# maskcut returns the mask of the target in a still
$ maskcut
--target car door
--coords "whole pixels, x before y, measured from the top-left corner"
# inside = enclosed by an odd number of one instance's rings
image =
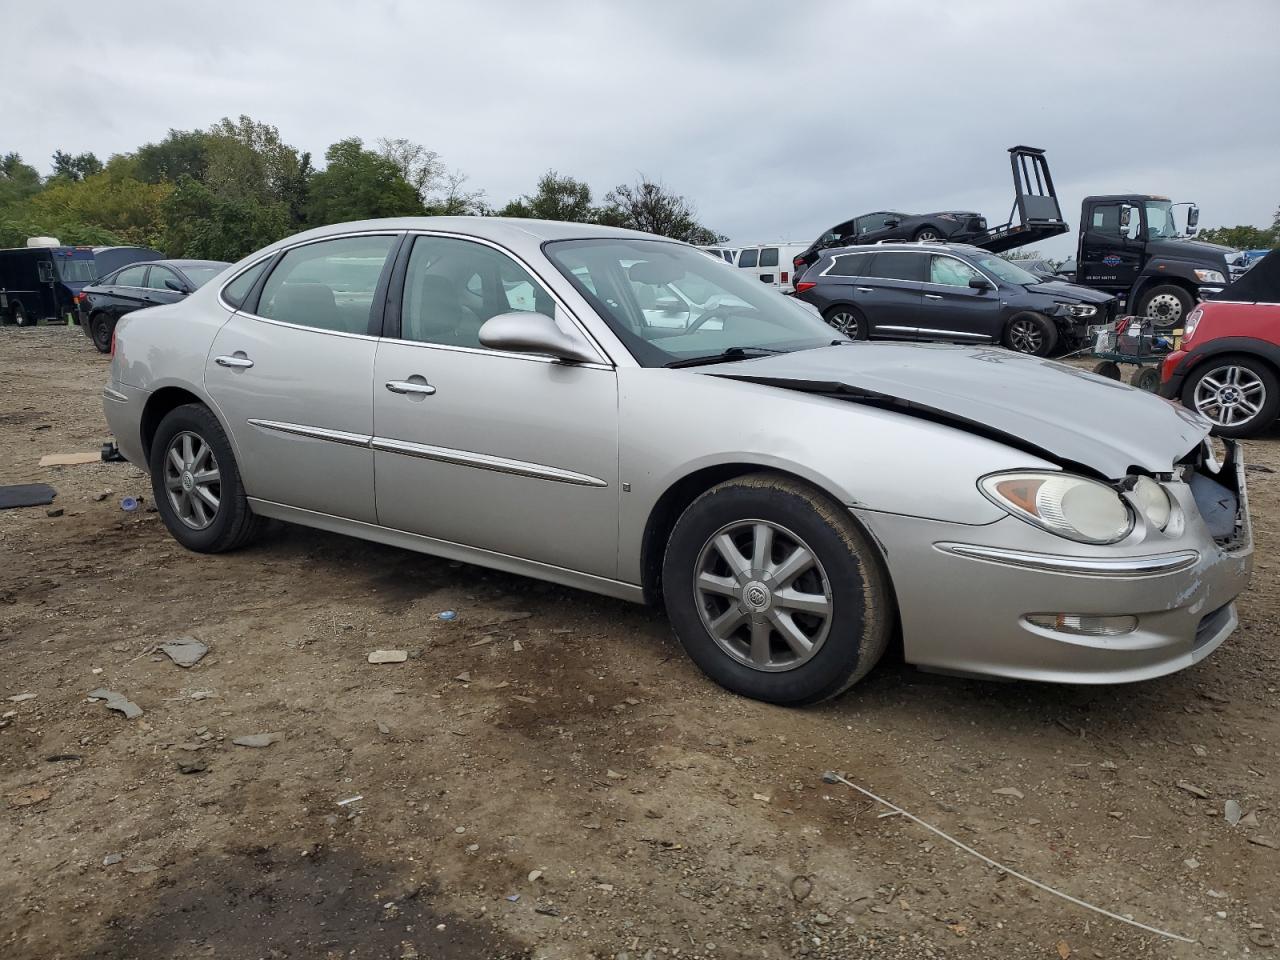
[[[372,523],[376,522],[372,452],[373,414],[372,382],[382,298],[389,275],[389,256],[400,236],[381,233],[327,238],[295,246],[277,256],[238,309],[218,331],[206,362],[205,387],[232,432],[240,471],[248,496],[295,508]],[[236,288],[238,277],[223,289]]]
[[[1133,204],[1111,202],[1095,204],[1091,209],[1088,223],[1083,226],[1085,233],[1081,248],[1082,257],[1078,265],[1078,282],[1085,285],[1120,291],[1129,289],[1142,269],[1143,251],[1141,217],[1141,209]]]
[[[858,244],[872,244],[885,239],[895,238],[895,228],[888,225],[890,221],[899,221],[902,215],[885,211],[857,217],[854,222],[854,234]]]
[[[929,254],[920,252],[887,250],[881,249],[872,255],[864,276],[858,278],[854,287],[855,301],[869,321],[871,334],[878,336],[901,339],[913,339],[916,335],[922,299],[921,288],[926,272]]]
[[[479,343],[479,327],[494,315],[528,308],[553,316],[561,325],[575,322],[539,279],[502,249],[474,240],[423,234],[401,256],[387,309],[386,336],[377,349],[374,382],[374,460],[379,524],[399,530],[604,577],[614,577],[617,568],[618,454],[617,378],[611,364],[563,364],[543,356],[487,350]]]
[[[149,268],[145,286],[144,300],[150,305],[173,303],[183,299],[187,296],[185,282],[171,269],[165,266],[153,263]],[[168,282],[177,285],[178,289],[173,289]]]
[[[979,342],[998,338],[1000,334],[1001,314],[1001,299],[994,283],[977,269],[959,258],[948,254],[931,254],[929,258],[929,273],[923,284],[917,332],[918,338]],[[969,285],[975,279],[989,283],[992,289],[977,289]]]
[[[137,264],[125,268],[119,272],[110,288],[107,312],[117,318],[129,312],[152,304],[145,302],[147,264]]]

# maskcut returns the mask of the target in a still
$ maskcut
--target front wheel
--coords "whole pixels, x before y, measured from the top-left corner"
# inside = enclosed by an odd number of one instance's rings
[[[1183,387],[1182,402],[1214,423],[1213,433],[1227,437],[1246,437],[1258,433],[1274,421],[1280,412],[1280,377],[1268,366],[1254,358],[1242,354],[1211,358],[1193,372]]]
[[[1042,357],[1050,354],[1058,342],[1058,330],[1049,319],[1041,314],[1028,313],[1018,315],[1009,321],[1004,332],[1004,345],[1014,351]]]
[[[871,670],[886,648],[894,617],[887,577],[878,555],[846,509],[814,489],[787,477],[761,473],[726,481],[703,494],[683,513],[672,532],[663,563],[663,596],[676,636],[695,663],[716,682],[740,695],[777,704],[802,705],[837,696]]]
[[[105,354],[110,352],[112,335],[115,325],[109,317],[101,313],[96,313],[89,320],[89,331],[94,345],[98,351]]]
[[[1191,294],[1182,287],[1172,284],[1163,284],[1150,289],[1140,300],[1137,313],[1151,320],[1156,327],[1163,329],[1171,329],[1180,325],[1193,308],[1194,304]]]
[[[199,404],[189,404],[175,408],[162,419],[151,445],[149,464],[155,503],[171,535],[186,548],[195,552],[216,553],[232,550],[247,544],[258,531],[258,519],[249,508],[230,444],[220,424],[207,407]]]

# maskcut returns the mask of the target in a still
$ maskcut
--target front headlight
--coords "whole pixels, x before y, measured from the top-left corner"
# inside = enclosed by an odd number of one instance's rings
[[[1075,317],[1091,317],[1097,314],[1097,309],[1095,305],[1081,304],[1074,304],[1069,306],[1071,315]]]
[[[1225,278],[1222,272],[1214,270],[1208,270],[1198,269],[1194,271],[1198,282],[1210,284],[1215,283],[1226,283]]]
[[[1130,508],[1115,489],[1097,481],[1069,474],[1042,472],[1018,472],[990,475],[979,482],[980,489],[992,501],[1013,515],[1058,536],[1082,543],[1107,544],[1119,541],[1131,532],[1135,521]]]
[[[1160,530],[1164,530],[1168,526],[1173,513],[1173,504],[1166,490],[1158,483],[1150,477],[1142,476],[1137,479],[1132,492],[1134,498],[1147,521]]]
[[[1193,335],[1203,314],[1203,308],[1198,306],[1191,311],[1184,324],[1184,342]]]

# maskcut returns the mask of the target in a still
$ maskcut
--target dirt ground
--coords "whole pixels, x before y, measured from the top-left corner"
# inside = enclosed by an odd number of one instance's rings
[[[48,482],[58,489],[55,507],[0,510],[0,958],[442,958],[1121,957],[1280,956],[1280,576],[1280,430],[1247,445],[1258,556],[1239,631],[1205,663],[1171,677],[1128,687],[1076,688],[952,679],[887,661],[842,699],[816,709],[784,710],[736,698],[712,685],[686,660],[658,611],[334,535],[279,525],[246,551],[212,558],[183,551],[165,533],[143,473],[125,463],[39,468],[41,454],[96,449],[107,437],[99,399],[107,365],[76,328],[0,329],[0,483]],[[1179,944],[1089,912],[1022,883],[822,775],[833,769],[1012,868],[1091,903],[1197,941]],[[212,649],[197,666],[184,670],[155,649],[176,637],[197,637]],[[145,712],[131,720],[85,697],[97,687],[120,692]],[[371,666],[366,656],[375,649],[409,650],[408,662]],[[268,747],[235,746],[235,737],[279,734]],[[1238,801],[1244,820],[1233,828],[1223,816],[1226,800]],[[121,497],[143,496],[143,509],[123,512]]]

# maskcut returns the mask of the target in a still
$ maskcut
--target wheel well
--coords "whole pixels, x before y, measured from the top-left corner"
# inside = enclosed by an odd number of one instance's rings
[[[152,442],[160,423],[167,414],[179,406],[194,403],[204,405],[204,401],[193,393],[178,387],[166,387],[158,390],[148,399],[141,418],[141,439],[145,456],[149,462]]]

